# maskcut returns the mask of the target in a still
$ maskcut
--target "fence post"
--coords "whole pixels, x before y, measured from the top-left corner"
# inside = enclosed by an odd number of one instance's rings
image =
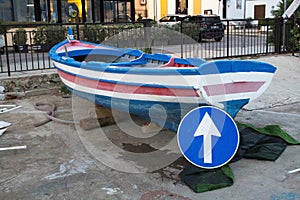
[[[151,20],[150,19],[147,19],[143,20],[144,27],[151,27]]]
[[[281,18],[276,18],[275,22],[274,39],[275,49],[275,53],[281,53],[282,36],[282,31],[283,19]]]
[[[80,35],[79,30],[80,32],[79,28],[79,24],[76,24],[76,31],[77,35],[76,33],[77,40],[80,40]]]
[[[226,32],[227,30],[227,57],[229,57],[229,47],[230,49],[229,41],[229,37],[230,39],[229,34],[230,34],[229,31],[230,27],[231,29],[229,22],[229,20],[227,20],[227,25],[226,23],[227,28]]]
[[[181,21],[180,24],[180,29],[181,43],[180,41],[181,47],[181,58],[183,58],[183,34],[182,36],[183,32],[183,21]]]
[[[7,26],[4,26],[4,34],[5,46],[6,60],[7,68],[8,72],[8,76],[11,76],[10,67],[9,59],[8,48],[7,33]]]
[[[266,35],[266,54],[268,54],[269,50],[269,31],[270,21],[268,17],[266,21],[267,26]]]
[[[150,30],[151,26],[150,19],[145,19],[144,21],[143,19],[144,29],[144,33],[145,43],[146,41],[145,46],[146,48],[150,48],[151,46],[151,34]]]

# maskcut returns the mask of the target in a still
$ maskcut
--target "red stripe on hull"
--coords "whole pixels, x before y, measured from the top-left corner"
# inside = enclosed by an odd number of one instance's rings
[[[229,94],[243,93],[250,92],[255,92],[266,82],[233,82],[235,83],[230,83],[214,85],[204,86],[204,89],[208,96],[222,95]]]
[[[159,95],[168,96],[189,97],[199,97],[199,96],[195,90],[189,89],[164,88],[153,87],[143,86],[135,86],[129,85],[119,84],[104,82],[82,78],[63,72],[59,70],[58,71],[59,76],[69,81],[77,84],[83,86],[87,87],[101,90],[118,92],[122,93],[139,94]]]

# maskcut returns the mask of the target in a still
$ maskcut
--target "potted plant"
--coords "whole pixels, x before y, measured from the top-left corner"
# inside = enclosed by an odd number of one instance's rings
[[[21,28],[17,29],[13,35],[13,44],[15,45],[13,45],[15,52],[28,52],[28,44],[26,44],[27,40],[27,34],[25,29],[24,28]]]
[[[37,51],[46,52],[50,50],[52,46],[53,46],[59,42],[63,41],[66,37],[66,28],[61,26],[54,26],[50,25],[52,26],[42,26],[38,27],[34,32],[33,30],[33,39],[34,49]]]

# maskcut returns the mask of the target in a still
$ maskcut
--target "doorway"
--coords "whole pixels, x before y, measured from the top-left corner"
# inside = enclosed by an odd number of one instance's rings
[[[265,5],[255,5],[254,8],[254,19],[264,19],[265,17]]]

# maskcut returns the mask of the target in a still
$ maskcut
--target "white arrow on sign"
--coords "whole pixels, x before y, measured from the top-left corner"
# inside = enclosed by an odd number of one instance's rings
[[[194,137],[201,136],[203,135],[204,156],[204,163],[212,163],[212,142],[211,140],[212,136],[222,137],[221,136],[221,134],[215,125],[213,121],[207,112],[206,112],[196,131],[194,135]]]

